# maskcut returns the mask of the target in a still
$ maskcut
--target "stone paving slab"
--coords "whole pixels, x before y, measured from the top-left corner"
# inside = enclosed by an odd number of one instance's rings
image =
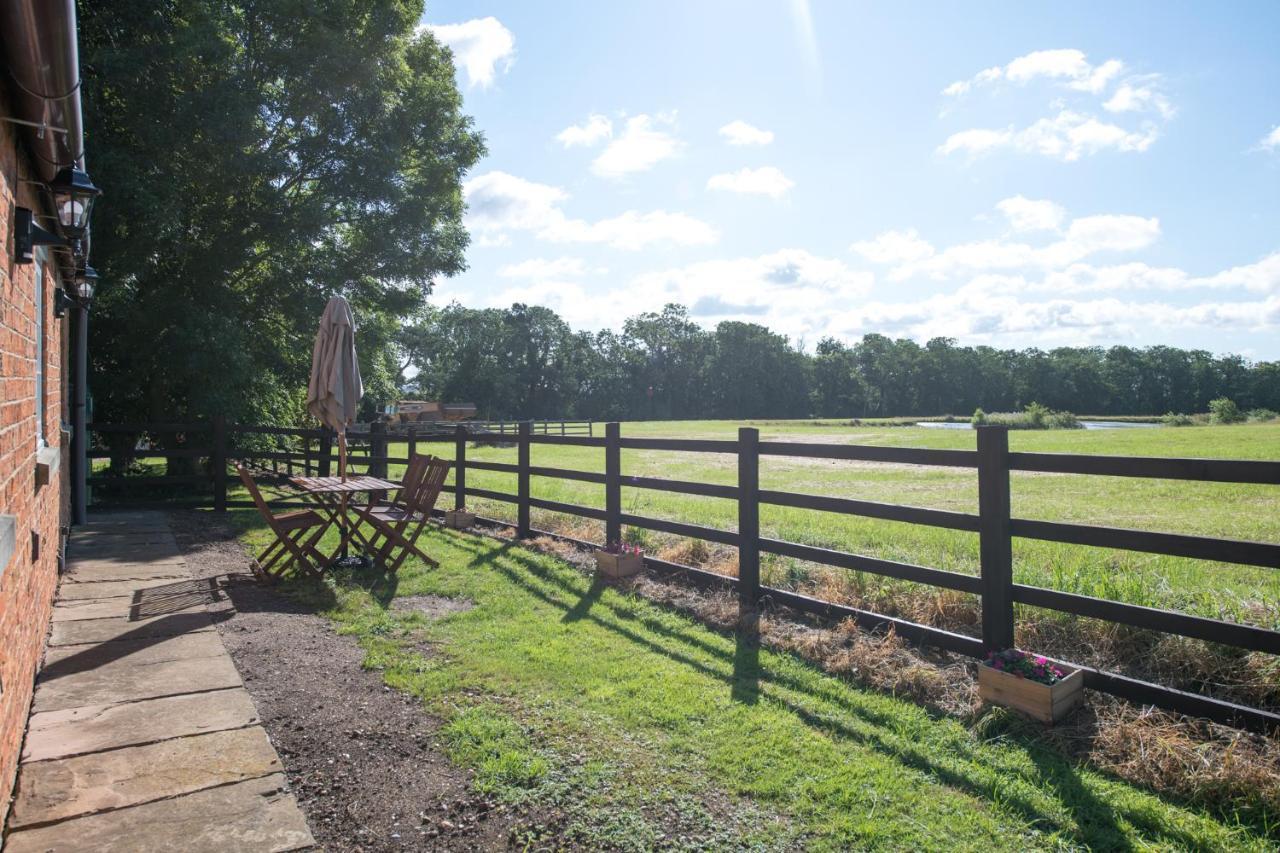
[[[150,619],[133,621],[120,618],[88,619],[57,621],[52,624],[48,644],[50,648],[58,646],[108,642],[166,636],[212,630],[215,622],[209,613],[202,609],[196,612],[184,612],[165,615]]]
[[[61,678],[39,685],[32,706],[33,712],[59,710],[85,705],[113,703],[242,686],[242,681],[231,660],[224,654],[220,657],[204,657],[181,660],[169,660],[143,666],[111,665]]]
[[[22,761],[42,761],[216,731],[242,728],[256,724],[259,719],[249,694],[242,687],[203,693],[186,694],[111,705],[93,705],[33,714],[29,721],[22,756]]]
[[[169,739],[146,745],[107,750],[69,758],[28,763],[19,780],[8,824],[14,829],[134,805],[281,772],[281,763],[261,726]]]
[[[159,563],[146,565],[116,562],[106,563],[101,561],[97,566],[89,567],[77,562],[70,562],[62,580],[63,585],[112,581],[140,580],[155,579],[185,579],[191,577],[184,562]]]
[[[165,543],[149,542],[135,546],[125,543],[113,543],[105,544],[101,547],[85,548],[78,547],[73,551],[68,546],[68,559],[87,564],[116,562],[137,563],[182,562],[182,553],[174,542]]]
[[[290,851],[315,845],[297,802],[287,791],[281,765],[214,623],[233,614],[225,593],[207,581],[192,579],[162,513],[140,512],[101,517],[75,530],[68,552],[68,571],[59,588],[49,643],[36,688],[3,850],[10,851],[90,850],[111,851]]]
[[[77,542],[99,539],[105,537],[158,537],[167,536],[172,537],[172,532],[168,522],[162,519],[157,521],[149,521],[132,523],[120,522],[103,522],[93,521],[76,527],[74,533]]]
[[[154,539],[163,541],[173,535],[166,522],[155,524],[150,523],[136,524],[125,523],[100,525],[92,523],[74,528],[72,542],[77,546],[82,543],[88,544],[102,540],[117,540],[121,541]]]
[[[177,613],[204,612],[207,596],[202,600],[194,596],[189,601],[185,600],[170,602],[163,609],[157,602],[143,602],[135,605],[131,597],[122,597],[66,601],[53,608],[52,622],[91,619],[116,618],[129,619],[136,621]]]
[[[167,661],[221,656],[226,652],[220,638],[215,632],[197,632],[189,634],[122,639],[112,642],[61,646],[48,649],[37,684],[37,693],[45,686],[59,680],[74,679],[85,672],[102,670],[108,668],[136,668]]]
[[[11,834],[6,840],[5,853],[82,853],[167,853],[172,850],[187,853],[225,853],[229,851],[277,853],[308,848],[315,844],[295,799],[286,791],[284,775],[276,775],[206,790],[179,797],[87,816]]]
[[[102,571],[118,570],[126,566],[136,570],[140,568],[163,566],[172,566],[185,567],[184,559],[180,556],[160,556],[144,559],[132,560],[121,557],[98,556],[81,559],[68,558],[75,561],[73,571],[90,573]]]
[[[57,596],[57,601],[64,601],[132,596],[140,590],[147,590],[138,599],[143,600],[154,599],[166,595],[177,595],[216,591],[216,587],[209,581],[196,581],[187,576],[125,580],[97,580],[61,584]],[[176,568],[181,568],[181,564],[175,564]]]

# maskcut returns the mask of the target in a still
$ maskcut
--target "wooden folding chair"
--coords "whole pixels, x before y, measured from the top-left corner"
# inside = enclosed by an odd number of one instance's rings
[[[251,565],[255,573],[268,580],[277,581],[289,566],[296,563],[301,571],[317,575],[326,558],[315,546],[328,527],[326,520],[313,510],[302,510],[277,514],[270,509],[262,495],[256,482],[246,469],[237,464],[236,469],[260,514],[274,533],[276,539],[259,554]]]
[[[431,456],[413,453],[409,459],[402,480],[400,489],[388,500],[375,503],[376,507],[396,507],[405,508],[409,499],[415,494],[421,483],[422,477]]]
[[[380,547],[375,544],[377,559],[392,573],[396,572],[411,552],[432,567],[439,563],[421,550],[416,543],[430,517],[448,474],[450,463],[445,460],[429,456],[415,457],[411,459],[401,491],[395,504],[378,504],[367,506],[360,511],[360,518],[375,528],[374,540],[384,540]],[[422,460],[415,469],[415,460]]]

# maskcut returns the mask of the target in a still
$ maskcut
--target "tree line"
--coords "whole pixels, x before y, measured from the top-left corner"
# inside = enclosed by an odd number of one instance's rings
[[[954,339],[938,337],[924,344],[870,333],[852,344],[825,337],[809,351],[759,324],[729,321],[707,330],[678,305],[628,318],[620,331],[576,332],[550,308],[517,304],[508,309],[471,309],[456,304],[430,310],[399,334],[401,388],[406,397],[475,403],[485,418],[682,419],[925,416],[1019,410],[1030,404],[1091,415],[1157,415],[1208,411],[1210,400],[1228,396],[1242,408],[1280,409],[1280,362],[1252,363],[1243,357],[1165,346],[1069,347],[1019,350],[959,345]]]

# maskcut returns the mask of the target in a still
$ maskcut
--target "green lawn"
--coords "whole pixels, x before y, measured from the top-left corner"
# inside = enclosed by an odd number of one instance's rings
[[[1280,487],[1107,477],[1015,473],[1011,481],[1015,516],[1265,541],[1280,542]],[[1280,628],[1280,571],[1025,540],[1015,541],[1015,572],[1018,582]],[[969,470],[763,457],[761,487],[971,512],[977,509],[976,473]],[[975,534],[780,507],[762,507],[761,532],[769,536],[973,574],[978,572],[978,542]],[[1009,440],[1014,450],[1103,454],[1280,460],[1280,424],[1223,427],[1012,432]],[[773,422],[757,423],[763,439],[967,449],[976,445],[973,431],[874,426],[852,427],[835,422]],[[622,452],[622,473],[731,484],[737,475],[733,456],[627,450]],[[736,507],[731,501],[623,488],[624,510],[731,530],[736,526]],[[721,438],[736,437],[737,422],[623,423],[623,436]],[[531,464],[603,472],[603,451],[597,448],[534,445]],[[534,477],[533,496],[602,508],[602,486]],[[766,559],[765,582],[800,588],[814,584],[814,568],[789,559]],[[838,582],[857,586],[859,593],[888,596],[913,586],[905,583],[843,573]],[[469,470],[469,486],[515,493],[515,475]],[[471,448],[469,460],[515,462],[515,448]],[[476,499],[468,504],[482,514],[513,520],[514,505]],[[534,510],[534,525],[554,529],[566,522],[561,516]],[[453,444],[449,442],[419,445],[421,450],[453,458]],[[404,455],[404,445],[395,445],[391,455]]]
[[[1071,764],[1037,741],[1033,727],[1012,722],[984,741],[953,720],[936,718],[914,704],[853,686],[786,655],[756,649],[631,595],[598,585],[556,558],[477,536],[433,529],[423,538],[442,566],[432,571],[411,560],[396,578],[330,577],[324,585],[286,587],[322,610],[367,650],[366,665],[381,670],[387,684],[421,698],[429,710],[445,719],[442,742],[454,761],[476,769],[476,787],[553,817],[555,840],[592,849],[815,849],[961,850],[1094,849],[1269,849],[1266,827],[1228,823]],[[391,599],[424,593],[469,600],[475,608],[437,620],[389,609]],[[252,513],[238,512],[253,545],[265,534]],[[526,841],[538,840],[535,820]]]

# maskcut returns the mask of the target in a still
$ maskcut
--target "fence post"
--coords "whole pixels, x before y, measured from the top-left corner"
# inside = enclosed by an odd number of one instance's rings
[[[466,508],[466,457],[467,429],[465,425],[459,424],[455,429],[454,506],[458,511]]]
[[[616,422],[607,422],[605,429],[605,508],[606,512],[605,545],[621,542],[621,482],[620,459],[620,424]]]
[[[532,429],[532,424],[528,421],[521,421],[518,425],[517,433],[518,451],[518,516],[517,537],[522,539],[531,537],[530,514],[530,492],[529,483],[530,452]]]
[[[327,427],[321,427],[321,434],[318,465],[320,477],[327,477],[331,476],[331,467],[333,448],[333,432]]]
[[[987,650],[1001,650],[1014,647],[1014,618],[1012,588],[1012,553],[1010,480],[1008,428],[1003,426],[981,426],[977,430],[980,537],[980,562],[982,593],[982,639]]]
[[[220,414],[214,416],[212,420],[212,433],[213,453],[211,462],[212,466],[214,497],[214,512],[224,513],[227,507],[227,482],[226,477],[227,455],[226,426],[225,417]]]
[[[368,473],[373,476],[385,479],[387,475],[387,448],[386,425],[381,421],[374,420],[370,425],[369,432],[370,436]]]
[[[754,610],[759,598],[760,588],[759,565],[759,432],[757,428],[743,427],[739,429],[738,446],[738,512],[739,596],[740,618],[744,610]]]
[[[416,427],[411,427],[407,430],[406,457],[407,459],[411,459],[416,453]]]

